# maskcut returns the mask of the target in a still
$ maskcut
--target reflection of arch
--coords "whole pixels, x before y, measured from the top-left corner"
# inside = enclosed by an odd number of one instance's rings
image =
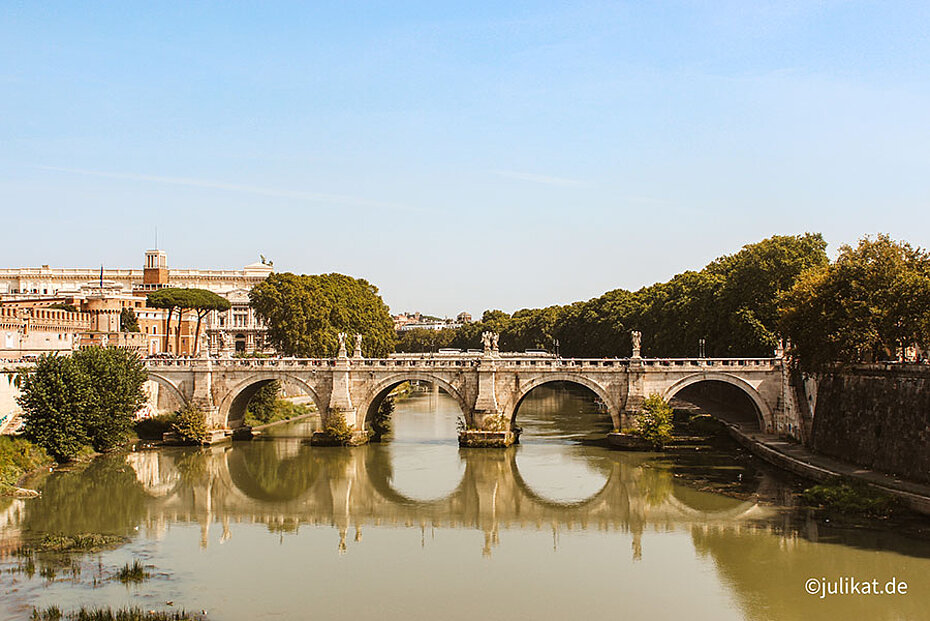
[[[380,381],[368,391],[362,402],[358,404],[358,412],[365,415],[365,426],[369,424],[382,400],[396,386],[406,381],[417,380],[436,384],[457,402],[463,414],[470,410],[459,390],[446,380],[427,373],[413,371],[411,372],[401,372]]]
[[[590,496],[581,500],[568,502],[551,500],[539,493],[523,478],[516,460],[516,450],[511,457],[511,472],[516,486],[525,496],[540,506],[551,509],[579,509],[593,505],[606,496],[608,490],[619,478],[614,468],[606,478],[604,485],[596,492]]]
[[[769,423],[773,418],[770,410],[756,389],[750,384],[741,378],[731,375],[720,373],[701,373],[683,378],[665,390],[663,397],[667,400],[671,400],[676,394],[685,388],[702,382],[717,381],[734,386],[742,390],[751,400],[755,406],[761,430],[765,430],[773,427]]]
[[[461,496],[464,492],[465,483],[468,475],[466,459],[466,470],[456,487],[445,497],[428,500],[415,499],[403,494],[393,487],[390,479],[393,472],[390,453],[385,446],[376,446],[372,445],[368,447],[365,471],[368,475],[369,483],[380,496],[391,503],[402,506],[422,508],[448,505],[452,499]]]
[[[297,385],[312,398],[317,409],[321,414],[325,411],[325,407],[314,387],[299,377],[278,372],[264,372],[252,375],[233,386],[228,392],[219,405],[219,413],[227,428],[241,426],[245,416],[247,406],[258,390],[272,381],[290,381]]]
[[[619,416],[612,405],[612,401],[603,386],[586,377],[569,373],[553,373],[538,377],[523,385],[519,394],[513,401],[513,407],[508,411],[512,426],[516,421],[516,417],[521,403],[531,391],[545,384],[559,382],[576,384],[588,389],[596,395],[608,408],[608,412],[615,428],[619,428],[620,424]]]
[[[747,500],[742,500],[717,494],[711,494],[684,486],[676,485],[666,501],[669,505],[677,510],[684,516],[690,518],[713,519],[734,519],[744,517],[758,507],[758,503]],[[715,501],[724,508],[707,507],[706,500]]]
[[[177,401],[178,406],[180,407],[187,403],[188,399],[182,392],[179,387],[165,377],[148,371],[147,376],[147,380],[156,382],[160,387],[164,387]],[[157,401],[153,404],[156,411],[158,406],[158,405]]]
[[[275,451],[275,443],[263,442],[250,443],[248,454],[244,450],[235,448],[224,453],[230,481],[240,493],[251,499],[266,502],[292,502],[306,499],[320,475],[321,465],[319,461],[305,445],[300,444],[297,456],[282,459]]]

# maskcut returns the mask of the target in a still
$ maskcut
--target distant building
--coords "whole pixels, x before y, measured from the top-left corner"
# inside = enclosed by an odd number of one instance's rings
[[[41,328],[49,332],[48,339],[37,334],[40,324],[6,314],[0,330],[0,357],[10,358],[52,351],[71,351],[81,346],[98,345],[128,347],[147,355],[166,352],[175,355],[194,355],[195,341],[201,354],[230,355],[235,352],[265,352],[266,348],[264,335],[266,330],[248,304],[248,291],[274,271],[271,262],[254,263],[240,270],[169,270],[166,252],[157,249],[146,251],[143,269],[52,269],[47,264],[39,268],[0,269],[0,309],[20,310],[24,317],[53,305],[71,305],[82,315],[90,315],[90,324],[75,325],[76,320],[59,312],[47,316],[63,323],[57,327],[46,321]],[[196,315],[188,311],[180,322],[175,312],[168,333],[167,310],[146,307],[145,295],[166,287],[205,288],[230,300],[232,307],[228,312],[212,312],[203,319],[199,340],[196,334]],[[140,333],[122,333],[119,329],[119,315],[123,308],[131,308],[137,316]],[[32,332],[32,337],[14,335],[24,329]]]
[[[448,318],[442,319],[423,315],[420,311],[413,313],[403,313],[393,317],[395,331],[401,332],[416,329],[428,329],[433,330],[452,329],[456,329],[467,323],[471,323],[471,315],[464,311],[458,314],[455,320]]]

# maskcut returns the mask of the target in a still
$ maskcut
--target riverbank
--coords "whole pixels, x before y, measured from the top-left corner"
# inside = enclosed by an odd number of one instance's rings
[[[746,431],[736,424],[726,423],[727,431],[735,441],[761,459],[780,468],[809,480],[821,483],[835,483],[841,480],[856,480],[877,491],[897,497],[907,508],[924,515],[930,515],[930,486],[901,479],[894,476],[844,462],[825,456],[814,453],[802,445],[788,441],[777,436],[756,431]]]
[[[12,496],[23,495],[27,490],[22,490],[19,486],[23,479],[32,473],[55,464],[54,460],[41,448],[23,438],[11,436],[0,436],[0,496]]]

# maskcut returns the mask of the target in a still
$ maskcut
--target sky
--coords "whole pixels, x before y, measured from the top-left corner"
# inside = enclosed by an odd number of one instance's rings
[[[393,312],[418,310],[443,317],[497,307],[507,311],[587,299],[616,288],[638,289],[775,234],[822,233],[834,254],[838,246],[881,231],[926,248],[930,242],[930,3],[837,1],[519,2],[51,2],[0,1],[0,266],[141,267],[144,250],[158,242],[176,268],[239,268],[267,255],[279,271],[349,274],[375,283]]]

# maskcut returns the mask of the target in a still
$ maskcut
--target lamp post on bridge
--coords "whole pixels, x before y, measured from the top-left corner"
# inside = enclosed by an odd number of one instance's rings
[[[706,339],[702,337],[702,338],[699,339],[699,358],[704,358],[706,357],[705,350]]]

